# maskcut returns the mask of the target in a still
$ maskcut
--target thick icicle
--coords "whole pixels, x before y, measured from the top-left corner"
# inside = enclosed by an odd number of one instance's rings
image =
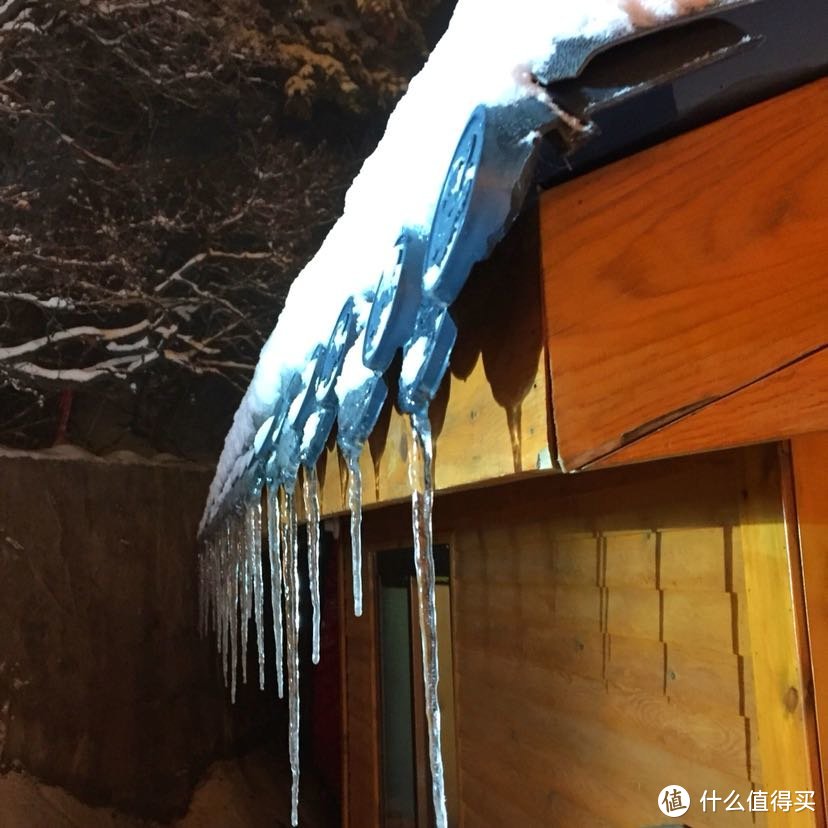
[[[430,766],[432,782],[432,795],[437,828],[447,828],[447,819],[441,746],[441,721],[438,694],[439,671],[435,597],[435,569],[432,544],[433,460],[432,438],[427,409],[423,409],[411,415],[411,447],[409,467],[409,480],[412,491],[412,519],[419,618],[421,638],[426,720],[428,729]]]
[[[287,650],[289,713],[289,756],[292,774],[291,825],[298,826],[298,797],[300,769],[299,764],[299,717],[300,713],[298,636],[299,632],[299,590],[297,520],[293,491],[286,490],[285,504],[286,512],[285,557],[286,561],[285,606],[287,617]]]
[[[308,537],[308,566],[310,590],[313,612],[312,647],[312,662],[318,665],[320,657],[320,635],[321,615],[319,571],[320,553],[320,531],[318,477],[315,467],[304,467],[303,485]]]
[[[361,472],[359,462],[359,452],[349,452],[346,456],[348,471],[348,499],[351,516],[352,580],[353,584],[354,614],[358,617],[362,615],[362,551],[361,542],[362,506],[362,487]]]
[[[264,607],[264,593],[261,539],[262,525],[262,513],[261,498],[258,494],[248,506],[247,517],[247,550],[250,563],[253,598],[253,612],[256,631],[259,684],[260,689],[264,691],[265,679]]]
[[[282,569],[280,511],[277,485],[270,484],[267,491],[268,503],[268,540],[271,581],[271,600],[272,604],[277,684],[278,698],[284,698],[284,639],[282,615]]]

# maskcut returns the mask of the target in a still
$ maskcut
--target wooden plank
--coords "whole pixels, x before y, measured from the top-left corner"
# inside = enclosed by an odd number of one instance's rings
[[[642,532],[608,533],[604,535],[605,549],[604,553],[605,557],[603,585],[609,586],[656,587],[656,533],[647,531]]]
[[[468,678],[476,684],[491,688],[491,698],[496,698],[507,676],[520,676],[520,692],[529,700],[541,705],[550,703],[567,714],[602,723],[606,727],[620,733],[629,733],[636,739],[651,741],[665,749],[691,759],[706,756],[715,768],[742,777],[748,770],[748,751],[746,741],[746,722],[743,716],[722,711],[697,711],[663,695],[661,685],[655,693],[648,692],[641,685],[622,687],[590,679],[574,678],[560,672],[553,664],[526,661],[511,653],[484,655],[476,655],[468,659]],[[659,680],[663,674],[663,654],[658,668]],[[631,646],[628,651],[631,660],[637,657]],[[490,662],[494,662],[494,669],[490,669]]]
[[[346,582],[347,566],[342,563],[336,567],[337,607],[338,615],[340,671],[340,700],[341,722],[340,742],[341,748],[340,786],[341,790],[340,809],[340,820],[342,828],[350,828],[350,801],[351,791],[349,769],[350,765],[349,752],[350,711],[348,691],[348,672],[350,657],[347,647],[347,622],[349,605],[352,600],[351,592]],[[337,539],[333,544],[333,552],[341,555],[344,545]],[[341,536],[344,528],[340,519],[339,531]]]
[[[709,649],[727,653],[740,652],[737,630],[738,597],[725,592],[663,590],[663,640],[705,650]]]
[[[594,468],[637,462],[650,459],[724,448],[735,445],[774,440],[823,429],[828,425],[828,349],[823,349],[744,388],[740,389],[630,443],[589,465]]]
[[[726,530],[718,527],[703,527],[688,529],[668,529],[660,531],[660,587],[664,589],[721,591],[728,590],[727,574],[729,567]]]
[[[459,331],[448,374],[430,409],[435,439],[435,489],[439,491],[550,470],[554,453],[549,444],[548,390],[542,320],[536,211],[523,215],[489,260],[477,266],[452,311]],[[390,398],[361,456],[364,506],[392,502],[410,497],[408,477],[408,420],[394,408],[398,382],[392,371],[386,376]],[[332,445],[320,463],[321,505],[323,517],[347,510],[341,463],[336,448]]]
[[[607,590],[607,630],[611,633],[659,641],[660,633],[660,595],[656,589],[647,590],[612,588]]]
[[[745,684],[742,657],[736,654],[711,651],[701,652],[695,649],[669,643],[666,648],[666,693],[671,699],[675,699],[695,710],[723,709],[732,714],[745,715]]]
[[[607,638],[607,653],[605,675],[609,687],[615,692],[619,690],[638,690],[654,696],[663,695],[665,682],[665,648],[662,642],[649,639],[631,638],[616,634],[610,634]]]
[[[358,618],[353,615],[353,605],[350,545],[345,534],[341,543],[342,567],[347,587],[344,591],[344,631],[347,656],[346,693],[347,727],[343,744],[347,752],[348,822],[351,826],[379,825],[381,810],[380,719],[378,676],[377,630],[373,550],[366,549],[363,564],[363,615]]]
[[[714,422],[686,425],[689,448],[677,437],[646,456],[763,440],[828,421],[824,376],[809,390],[802,376],[818,369],[803,359],[828,345],[828,160],[824,148],[828,131],[828,80],[819,80],[548,191],[541,202],[544,297],[556,435],[560,460],[566,470],[582,467],[681,418],[733,394],[733,402],[713,412]],[[804,392],[781,406],[768,406],[766,397],[792,386]],[[756,387],[797,361],[803,362],[763,389]]]
[[[812,790],[815,781],[812,776],[803,700],[805,693],[799,655],[786,531],[783,518],[779,463],[776,452],[770,450],[745,454],[745,480],[741,527],[740,527],[753,665],[753,683],[756,701],[758,736],[764,786],[769,790]],[[816,825],[818,817],[813,814],[800,813],[796,815],[776,812],[769,815],[769,825]]]
[[[598,585],[600,578],[599,570],[601,566],[599,545],[600,541],[598,537],[592,534],[564,535],[556,537],[554,549],[554,575],[556,584],[567,584]]]
[[[824,802],[828,784],[828,432],[799,437],[792,441],[792,450],[799,540],[801,552],[813,688],[819,743],[819,753]]]
[[[525,637],[515,636],[515,627],[505,626],[504,630],[494,626],[483,628],[472,624],[458,631],[458,636],[462,636],[462,644],[457,644],[457,651],[462,654],[504,652],[512,649],[526,659],[534,661],[547,659],[565,673],[586,678],[602,679],[604,671],[605,638],[602,634],[583,631],[565,632],[534,628],[525,630]],[[508,624],[508,619],[498,619],[504,624]]]
[[[469,802],[474,815],[465,825],[476,826],[533,826],[547,828],[551,825],[582,826],[592,828],[607,825],[623,828],[629,823],[623,821],[624,799],[616,800],[616,813],[607,816],[606,791],[602,795],[600,783],[589,778],[588,771],[574,765],[530,754],[532,762],[528,767],[521,767],[518,751],[514,745],[507,745],[505,750],[487,746],[501,757],[497,765],[469,762],[465,762],[464,783],[470,791]],[[573,823],[566,820],[566,814],[576,814]],[[515,790],[522,791],[520,796],[515,795]],[[605,811],[600,817],[595,811]]]
[[[681,784],[698,798],[703,790],[738,791],[744,800],[752,784],[745,775],[729,775],[710,767],[703,757],[685,758],[634,735],[615,731],[589,718],[582,718],[546,705],[538,705],[507,688],[501,688],[495,696],[481,686],[467,699],[478,715],[478,728],[485,721],[487,726],[483,742],[507,761],[510,754],[516,759],[522,772],[529,776],[533,765],[544,770],[548,785],[573,801],[588,802],[590,789],[596,782],[605,791],[604,797],[590,805],[606,818],[611,816],[620,804],[617,800],[625,792],[629,797],[620,811],[626,825],[658,825],[657,792],[668,783],[663,777],[685,780]],[[746,812],[726,814],[722,813],[701,815],[699,806],[694,805],[693,825],[753,826],[752,815]],[[563,786],[560,776],[552,777],[551,769],[564,763],[568,766],[568,778]],[[490,715],[495,703],[499,710],[520,711],[520,715]]]

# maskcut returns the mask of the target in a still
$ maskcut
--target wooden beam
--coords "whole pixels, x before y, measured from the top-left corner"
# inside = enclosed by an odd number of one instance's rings
[[[579,469],[598,461],[623,462],[768,440],[828,425],[828,374],[824,369],[828,344],[828,167],[828,80],[820,80],[667,142],[547,192],[541,203],[544,296],[555,428],[560,462],[565,469]]]
[[[781,790],[799,791],[814,790],[808,731],[805,684],[801,665],[793,591],[801,586],[792,582],[791,558],[783,513],[781,477],[777,453],[770,447],[765,451],[745,454],[745,476],[739,533],[742,552],[758,732],[758,745],[763,784],[768,791]],[[791,812],[768,813],[768,826],[819,825],[820,813]],[[816,798],[821,811],[821,797],[818,793]]]
[[[800,544],[813,684],[813,693],[816,712],[823,791],[828,791],[828,432],[795,438],[792,442],[792,452],[796,501],[796,510]]]
[[[788,438],[804,432],[816,431],[825,426],[828,412],[828,348],[825,348],[763,378],[632,442],[590,464],[589,468],[624,464],[656,458],[721,449],[740,444],[746,444],[763,440]]]

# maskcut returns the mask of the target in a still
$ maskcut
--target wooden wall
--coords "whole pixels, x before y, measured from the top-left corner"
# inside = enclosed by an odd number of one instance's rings
[[[697,800],[683,819],[689,825],[749,825],[750,813],[702,814],[697,799],[705,789],[740,793],[744,804],[750,789],[812,789],[797,642],[775,449],[704,456],[565,478],[551,477],[436,499],[435,538],[451,544],[454,650],[462,822],[463,826],[652,826],[666,821],[656,807],[657,792],[668,784],[682,784]],[[348,614],[346,727],[350,772],[350,825],[376,825],[380,814],[375,622],[371,593],[367,591],[366,614],[359,620]],[[366,587],[372,579],[372,555],[410,542],[408,509],[393,507],[365,515]],[[814,816],[756,814],[756,824],[814,825]]]
[[[665,142],[547,191],[541,200],[544,300],[556,444],[561,467],[570,471],[598,465],[614,465],[780,439],[828,427],[828,202],[825,195],[828,184],[828,79],[821,79]]]

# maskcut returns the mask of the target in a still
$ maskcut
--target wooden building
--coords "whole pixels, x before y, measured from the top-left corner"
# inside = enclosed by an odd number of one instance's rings
[[[444,757],[451,824],[469,826],[824,825],[828,727],[828,156],[828,80],[817,80],[547,190],[524,214],[490,259],[478,267],[453,311],[460,332],[449,372],[431,409],[436,441],[434,532],[438,552]],[[365,493],[365,613],[356,619],[350,611],[350,571],[340,572],[343,711],[343,825],[428,825],[428,783],[421,722],[416,625],[408,566],[411,545],[406,427],[389,403],[361,458]],[[345,511],[342,471],[333,449],[320,466],[325,516]],[[658,807],[659,791],[674,784],[687,788],[693,803],[686,815],[671,820]]]

